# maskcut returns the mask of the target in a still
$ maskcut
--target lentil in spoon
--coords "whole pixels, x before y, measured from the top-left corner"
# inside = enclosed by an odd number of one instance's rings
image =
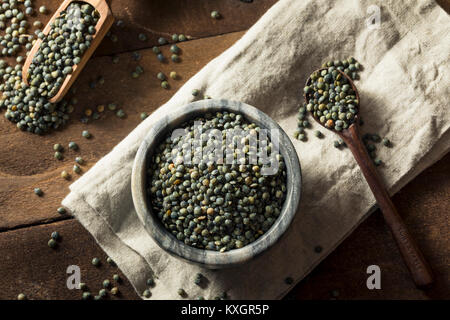
[[[413,277],[414,281],[418,287],[425,287],[430,285],[433,281],[432,271],[419,248],[409,233],[405,224],[393,204],[363,143],[359,130],[358,111],[360,107],[360,101],[358,92],[353,82],[348,75],[340,70],[329,67],[314,71],[308,80],[304,89],[304,96],[307,103],[307,108],[313,115],[314,119],[326,128],[333,131],[343,139],[353,154],[371,189],[387,223],[402,254],[404,260]]]

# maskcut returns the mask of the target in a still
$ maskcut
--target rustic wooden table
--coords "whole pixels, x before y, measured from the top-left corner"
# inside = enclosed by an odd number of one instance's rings
[[[80,265],[84,281],[92,285],[93,292],[99,289],[102,280],[120,272],[117,268],[104,264],[99,268],[92,267],[90,260],[95,256],[105,259],[105,255],[90,235],[75,219],[59,215],[56,211],[71,182],[59,178],[62,170],[71,170],[76,156],[81,155],[87,162],[84,172],[123,139],[140,121],[140,113],[144,111],[150,113],[170,98],[177,89],[208,62],[234,43],[276,0],[260,0],[245,4],[238,0],[209,1],[157,0],[152,1],[112,0],[111,7],[116,19],[125,21],[123,27],[113,27],[112,31],[120,40],[114,44],[110,39],[105,39],[76,83],[78,102],[69,125],[61,130],[42,137],[21,132],[4,118],[0,117],[0,239],[0,299],[15,299],[19,292],[25,292],[30,299],[80,299],[80,291],[66,289],[67,265]],[[448,216],[450,205],[450,154],[421,174],[396,195],[393,200],[433,267],[436,277],[436,285],[426,292],[415,288],[379,211],[370,217],[303,281],[296,286],[286,298],[291,299],[411,299],[450,298],[450,246]],[[151,49],[160,36],[170,37],[173,33],[189,35],[193,40],[180,43],[182,63],[159,63]],[[100,119],[84,124],[79,121],[85,108],[114,102],[126,111],[127,117],[121,121],[111,111],[102,113]],[[368,290],[366,286],[366,267],[372,264],[380,265],[382,272],[382,290]],[[52,148],[54,143],[66,144],[74,140],[81,146],[78,152],[67,150],[62,161],[54,160]],[[162,89],[156,75],[160,70],[168,74],[174,69],[181,79],[170,81],[170,90]],[[138,64],[130,57],[136,49],[143,55],[139,64],[145,68],[144,76],[132,80],[130,73]],[[121,295],[115,299],[138,299],[130,284],[125,280],[120,287]],[[47,242],[54,229],[62,235],[62,242],[56,250],[48,249]],[[53,13],[60,1],[36,0],[35,7],[46,5]],[[87,83],[102,75],[107,82],[91,90]],[[87,127],[94,136],[89,141],[81,137],[81,131]],[[218,10],[224,17],[219,20],[210,19],[211,10]],[[38,197],[32,192],[37,185],[45,191],[44,197]],[[139,41],[137,35],[144,31],[150,38],[145,42]],[[111,57],[116,54],[121,58],[119,64],[113,65]],[[50,15],[37,16],[44,24]],[[162,46],[163,53],[168,57],[169,46]]]

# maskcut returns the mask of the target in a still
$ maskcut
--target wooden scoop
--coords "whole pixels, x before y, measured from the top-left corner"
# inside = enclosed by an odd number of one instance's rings
[[[350,149],[374,195],[377,202],[383,214],[385,220],[391,231],[415,283],[419,287],[425,287],[429,285],[433,282],[433,275],[429,266],[419,248],[408,231],[406,226],[393,204],[386,189],[381,180],[376,168],[363,143],[360,135],[358,115],[355,115],[355,122],[348,127],[340,132],[329,129],[341,137]],[[360,102],[359,94],[353,82],[344,72],[337,70],[348,80],[357,98],[358,102]],[[327,129],[318,119],[314,117],[318,123]],[[306,85],[310,85],[312,79],[309,78]],[[316,71],[319,72],[327,68],[323,68]],[[305,101],[309,101],[304,93]]]
[[[80,1],[72,0],[65,0],[57,10],[43,30],[44,35],[48,35],[49,31],[50,31],[52,22],[59,16],[61,11],[65,10],[71,2],[84,2],[93,6],[99,13],[100,17],[96,25],[96,32],[93,36],[93,39],[90,46],[84,53],[81,58],[81,62],[73,67],[72,73],[67,75],[57,94],[48,100],[52,103],[55,103],[61,100],[68,91],[89,59],[104,37],[114,22],[114,18],[105,0],[84,0]],[[42,40],[38,38],[28,55],[24,64],[22,71],[22,79],[28,86],[28,71],[31,63],[40,46],[42,41]]]

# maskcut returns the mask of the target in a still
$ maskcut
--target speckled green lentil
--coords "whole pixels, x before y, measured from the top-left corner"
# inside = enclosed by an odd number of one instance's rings
[[[70,174],[65,170],[64,169],[61,173],[61,178],[65,179],[66,180],[70,180],[71,178]]]
[[[166,81],[162,81],[161,83],[161,87],[165,89],[169,89],[170,87],[168,82]]]
[[[219,12],[217,11],[212,11],[211,13],[211,17],[215,19],[219,19],[221,16]]]
[[[126,115],[124,110],[120,109],[116,112],[116,116],[120,118],[124,118]]]
[[[88,130],[83,130],[82,132],[82,136],[87,139],[90,139],[92,136]]]
[[[56,95],[66,76],[72,72],[72,67],[81,61],[81,57],[92,41],[92,35],[95,30],[94,26],[97,22],[98,16],[93,7],[87,4],[71,3],[67,9],[63,11],[53,24],[48,37],[38,28],[35,35],[43,41],[33,60],[28,71],[30,87],[22,82],[20,62],[24,59],[18,58],[19,64],[13,69],[7,70],[6,66],[0,68],[9,75],[4,83],[0,85],[0,89],[3,93],[3,97],[0,101],[0,105],[7,108],[5,116],[8,120],[15,123],[19,129],[37,134],[42,134],[52,129],[56,129],[65,124],[69,119],[69,105],[66,99],[56,104],[48,102],[50,98]],[[81,8],[81,14],[83,18],[83,26],[81,30],[74,28],[67,30],[62,34],[68,19],[75,7]],[[20,44],[25,45],[27,50],[31,50],[32,42],[36,40],[33,36],[18,38],[17,50],[19,50]],[[72,46],[66,45],[66,38],[71,38],[74,43]],[[26,13],[32,13],[32,7],[26,7]],[[20,32],[26,32],[26,27],[24,23]],[[22,20],[24,15],[18,11],[18,15]],[[41,25],[37,21],[36,26]]]
[[[94,265],[95,266],[99,266],[100,264],[101,263],[99,258],[95,257],[96,258],[93,258],[91,262],[93,266]]]
[[[51,237],[52,239],[57,240],[60,238],[59,232],[55,231],[53,233],[52,231]]]
[[[152,295],[151,294],[150,290],[146,289],[146,291],[145,289],[142,295],[146,298],[148,298]]]
[[[112,295],[117,295],[119,294],[119,290],[118,287],[113,287],[110,291]]]
[[[79,156],[75,158],[75,162],[81,165],[83,165],[85,163],[82,157]]]
[[[170,74],[170,78],[176,80],[178,76],[176,72],[175,71],[171,71]]]
[[[63,207],[59,207],[57,210],[58,213],[62,215],[67,213],[67,210]]]
[[[88,288],[86,283],[84,283],[80,282],[79,285],[79,289],[83,291],[86,291]]]
[[[63,156],[61,152],[57,151],[56,153],[55,151],[54,157],[55,159],[60,160],[64,157]]]
[[[184,289],[180,288],[181,289],[178,289],[177,293],[182,297],[186,297],[187,295],[186,291]]]
[[[92,298],[92,294],[89,292],[83,292],[82,297],[83,300],[88,300]]]
[[[145,112],[142,112],[140,115],[141,120],[145,120],[148,116],[149,115]]]
[[[118,283],[122,280],[121,279],[119,275],[118,274],[114,274],[113,276],[113,280]]]
[[[77,174],[80,174],[82,170],[81,169],[79,165],[75,164],[73,167],[73,172]]]
[[[102,282],[102,286],[105,288],[109,288],[111,285],[111,284],[110,280],[106,279]]]
[[[53,249],[56,248],[57,244],[56,240],[52,239],[51,238],[48,242],[48,246]]]
[[[112,266],[116,266],[115,262],[114,261],[111,257],[107,257],[107,263]]]
[[[35,194],[41,197],[41,195],[42,197],[44,193],[43,192],[40,188],[35,188],[34,191]]]
[[[17,300],[26,300],[27,298],[27,296],[25,294],[21,293],[19,295],[18,293]]]
[[[159,150],[152,158],[148,189],[153,209],[165,227],[174,237],[188,245],[202,249],[213,250],[221,252],[242,247],[256,240],[270,228],[280,214],[286,191],[286,174],[284,161],[281,155],[277,154],[278,164],[278,171],[273,175],[261,176],[261,163],[256,165],[236,163],[256,152],[256,147],[248,145],[249,136],[256,135],[260,129],[256,124],[247,122],[242,115],[226,112],[219,112],[214,114],[208,114],[203,118],[194,119],[183,125],[187,135],[172,142],[169,137],[160,145]],[[245,133],[242,138],[246,145],[234,153],[236,164],[217,164],[211,160],[210,153],[195,156],[192,164],[179,163],[179,157],[172,156],[173,149],[181,142],[189,143],[194,129],[194,121],[201,121],[203,128],[218,129],[225,137],[228,129],[241,129]],[[206,135],[201,138],[205,140],[205,148],[211,148],[215,142]],[[268,139],[261,142],[269,155],[272,145]],[[222,152],[226,149],[225,142],[222,146]]]
[[[69,142],[68,146],[70,150],[71,149],[73,150],[77,150],[79,149],[78,145],[74,142]]]

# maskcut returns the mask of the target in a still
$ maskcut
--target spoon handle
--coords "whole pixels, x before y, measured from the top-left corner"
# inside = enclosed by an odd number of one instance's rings
[[[391,231],[415,283],[419,287],[425,287],[429,285],[433,282],[433,275],[431,269],[428,264],[418,246],[408,231],[406,226],[393,204],[385,187],[381,180],[376,168],[365,147],[361,139],[356,125],[352,125],[343,135],[344,140],[350,149],[362,171],[368,184],[369,185],[382,212],[385,220]]]

